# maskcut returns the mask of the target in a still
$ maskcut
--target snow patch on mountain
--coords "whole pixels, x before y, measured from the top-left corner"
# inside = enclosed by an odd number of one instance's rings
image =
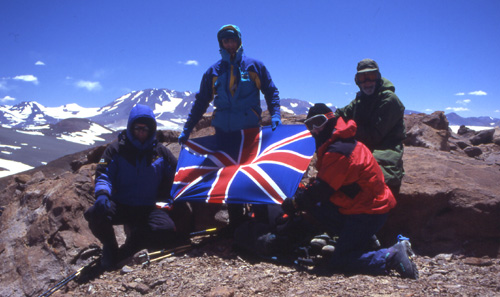
[[[56,139],[60,139],[76,143],[87,145],[93,145],[97,141],[104,141],[106,140],[98,136],[105,134],[110,134],[113,132],[106,128],[105,128],[98,124],[92,123],[89,129],[84,130],[80,131],[63,134]]]
[[[7,176],[21,172],[32,169],[34,167],[24,164],[20,162],[2,159],[0,157],[0,177],[4,177]]]
[[[76,118],[88,118],[99,114],[97,107],[87,108],[82,107],[75,103],[71,103],[57,107],[45,107],[42,109],[44,113],[52,117],[57,119]]]
[[[16,132],[25,134],[34,135],[44,136],[44,134],[42,132],[36,131],[19,130],[18,130],[15,130]]]

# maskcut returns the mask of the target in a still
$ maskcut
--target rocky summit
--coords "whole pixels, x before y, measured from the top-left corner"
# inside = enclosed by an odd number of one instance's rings
[[[370,276],[327,274],[270,261],[250,261],[232,249],[229,239],[212,242],[176,256],[143,266],[130,263],[120,270],[90,275],[83,273],[60,288],[53,296],[246,296],[259,294],[266,296],[329,296],[333,295],[354,296],[381,295],[417,296],[440,295],[491,296],[500,294],[500,132],[498,128],[481,132],[469,131],[463,126],[456,135],[448,127],[448,122],[442,111],[431,114],[406,114],[407,136],[405,143],[404,165],[406,173],[396,207],[378,236],[384,247],[394,244],[397,234],[408,236],[417,255],[415,260],[420,271],[420,280],[411,281],[392,276],[374,277]],[[0,296],[39,296],[88,263],[98,252],[99,243],[92,235],[82,214],[93,203],[94,171],[105,145],[58,159],[35,169],[0,179]],[[214,218],[220,206],[193,207],[192,225],[193,231],[221,225],[221,220]],[[177,143],[178,132],[162,130],[158,137],[175,155],[180,149]],[[210,120],[207,116],[192,133],[192,138],[214,133],[209,126]],[[305,117],[284,114],[283,124],[301,123]],[[304,178],[313,177],[315,173],[311,168]],[[264,125],[269,121],[269,116],[265,116]]]

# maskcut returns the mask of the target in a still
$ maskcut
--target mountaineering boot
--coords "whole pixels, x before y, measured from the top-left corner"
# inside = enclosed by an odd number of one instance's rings
[[[117,261],[118,246],[116,241],[108,243],[104,244],[103,243],[101,261],[101,266],[103,269],[107,271],[112,270],[115,268]]]
[[[400,274],[402,278],[418,279],[419,275],[417,267],[415,263],[410,259],[415,255],[411,248],[410,242],[406,240],[402,240],[388,249],[389,251],[386,256],[386,266],[387,270],[396,270]]]

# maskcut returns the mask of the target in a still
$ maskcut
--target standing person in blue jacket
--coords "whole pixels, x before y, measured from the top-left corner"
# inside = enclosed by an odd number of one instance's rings
[[[271,78],[270,74],[264,64],[257,60],[244,56],[240,30],[237,26],[229,24],[221,27],[217,34],[222,59],[218,61],[207,70],[203,75],[199,91],[196,95],[196,99],[181,134],[178,139],[181,145],[187,141],[191,132],[208,108],[209,104],[213,101],[214,109],[212,124],[216,132],[216,140],[219,147],[232,147],[239,144],[232,142],[227,133],[249,128],[259,127],[261,122],[260,91],[264,95],[271,118],[271,124],[273,131],[281,124],[280,104],[279,93]],[[230,219],[230,224],[233,228],[240,223],[243,218],[243,208],[239,205],[229,204],[228,208]],[[267,217],[266,211],[258,212]]]
[[[165,210],[156,208],[156,201],[168,201],[170,197],[170,191],[176,168],[177,160],[169,150],[155,139],[157,125],[153,111],[147,106],[139,104],[133,107],[129,116],[127,128],[119,134],[118,141],[113,142],[107,147],[96,168],[95,203],[85,213],[85,217],[93,234],[102,242],[103,246],[101,264],[104,269],[113,269],[119,260],[143,248],[160,248],[174,239],[176,227],[173,220]],[[119,249],[112,225],[127,225],[131,231],[124,245]]]
[[[196,95],[196,99],[179,138],[181,144],[185,143],[193,129],[207,109],[212,100],[215,108],[212,122],[217,134],[251,128],[259,127],[260,123],[262,110],[260,106],[260,91],[263,93],[271,116],[273,131],[281,122],[279,92],[274,84],[268,71],[262,62],[243,55],[243,50],[240,29],[234,25],[223,25],[217,35],[222,58],[209,68],[203,75],[199,91]]]

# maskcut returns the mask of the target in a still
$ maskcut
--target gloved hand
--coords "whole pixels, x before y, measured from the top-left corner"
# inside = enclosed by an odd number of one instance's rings
[[[335,190],[326,182],[320,179],[321,178],[317,178],[309,184],[307,186],[305,191],[304,196],[308,197],[313,203],[324,202],[330,201],[329,200],[330,196],[334,194]]]
[[[178,140],[179,144],[182,145],[186,143],[189,138],[189,135],[190,133],[186,131],[184,131],[179,135]]]
[[[112,210],[111,202],[110,201],[108,196],[106,195],[99,195],[94,203],[95,213],[102,216],[103,215],[108,215]]]
[[[294,213],[298,210],[295,208],[294,199],[295,198],[286,198],[282,203],[281,205],[282,209],[286,214],[292,216],[290,215],[296,214]]]
[[[273,115],[271,121],[271,126],[273,132],[279,124],[280,126],[281,124],[281,120],[279,115]]]

